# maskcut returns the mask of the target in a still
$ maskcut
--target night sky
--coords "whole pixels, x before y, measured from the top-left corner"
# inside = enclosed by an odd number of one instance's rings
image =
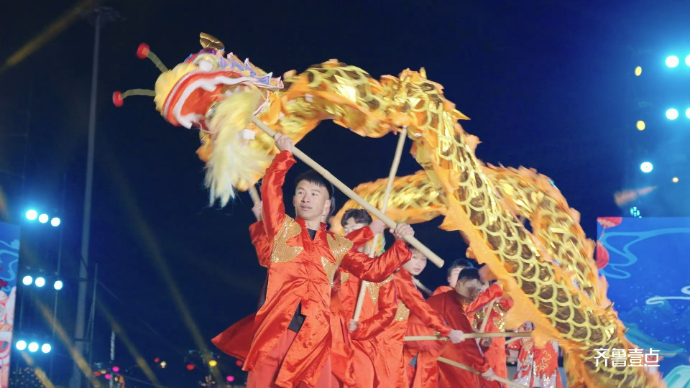
[[[106,1],[125,19],[108,24],[102,29],[90,261],[98,264],[98,278],[112,294],[99,287],[97,303],[111,313],[149,364],[158,356],[168,362],[167,369],[153,368],[161,382],[172,387],[188,387],[203,374],[184,369],[184,354],[198,347],[171,290],[178,290],[206,346],[213,349],[210,339],[231,324],[254,311],[266,271],[257,264],[247,229],[253,218],[248,194],[223,209],[209,208],[202,164],[194,153],[199,144],[197,132],[165,123],[148,97],[130,97],[122,108],[113,107],[110,97],[115,89],[152,88],[159,73],[152,63],[135,58],[136,46],[145,41],[170,69],[200,48],[199,32],[211,33],[223,42],[227,50],[277,76],[334,58],[365,69],[375,77],[425,66],[429,79],[444,85],[446,97],[472,120],[461,125],[481,140],[476,156],[488,163],[535,168],[555,182],[573,208],[581,212],[583,226],[589,237],[595,237],[596,217],[626,214],[630,205],[618,209],[612,197],[617,190],[657,185],[657,191],[636,203],[644,215],[690,215],[690,209],[681,196],[688,188],[686,149],[688,143],[687,94],[690,70],[682,61],[690,51],[686,18],[690,5],[682,1],[542,1],[388,2],[384,1],[312,2],[196,2],[172,0]],[[55,272],[59,231],[26,223],[22,216],[30,206],[59,214],[63,223],[62,277],[68,279],[60,297],[58,319],[73,336],[84,195],[88,119],[94,30],[86,19],[77,18],[28,57],[0,72],[0,184],[7,205],[0,203],[0,219],[24,224],[20,275],[34,271]],[[298,146],[351,187],[387,176],[397,138],[365,139],[330,122],[321,125]],[[9,1],[0,14],[0,65],[77,4],[70,1]],[[459,235],[438,230],[441,218],[416,227],[418,238],[450,263],[466,249]],[[109,358],[110,326],[98,310],[93,362]],[[24,332],[48,330],[28,297]],[[63,384],[70,371],[63,347],[56,350],[54,381]],[[431,289],[445,281],[445,272],[431,266],[419,277]],[[674,97],[682,116],[671,126],[662,115]],[[673,79],[662,63],[666,55],[674,53],[682,59]],[[118,340],[116,361],[123,367],[135,364],[125,346]],[[421,169],[406,152],[398,175],[407,175]],[[638,167],[643,160],[654,160],[655,172],[643,177]],[[220,362],[226,373],[233,373],[234,360],[227,357]],[[643,117],[649,129],[638,133],[634,123]],[[299,162],[290,173],[290,179],[308,167]],[[34,296],[53,307],[50,292]],[[643,77],[635,78],[633,70],[643,65]],[[26,184],[21,185],[26,154]],[[48,356],[37,362],[48,369]],[[29,142],[15,135],[29,132]],[[680,176],[679,184],[671,185],[672,176]],[[339,206],[346,198],[338,192]]]

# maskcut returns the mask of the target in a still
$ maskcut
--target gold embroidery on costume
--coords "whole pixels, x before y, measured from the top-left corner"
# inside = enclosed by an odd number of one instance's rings
[[[349,272],[341,271],[341,284],[344,284],[349,278],[350,274]]]
[[[369,293],[370,296],[375,304],[378,302],[379,292],[381,287],[387,283],[393,280],[393,275],[392,275],[382,282],[378,283],[374,283],[368,282],[367,285]]]
[[[378,300],[379,294],[379,290],[381,286],[382,283],[375,283],[367,282],[367,288],[369,296],[371,297],[373,302],[376,304]]]
[[[321,257],[321,261],[328,280],[331,287],[334,285],[334,281],[333,283],[335,272],[338,266],[338,264],[334,263],[323,257]]]
[[[409,318],[410,312],[409,308],[401,301],[398,302],[398,307],[395,318],[393,319],[396,321],[403,321]]]
[[[501,332],[505,331],[505,322],[504,317],[506,312],[503,308],[499,303],[495,303],[494,306],[493,310],[500,316],[498,317],[493,318],[493,321],[498,331]]]
[[[274,238],[274,243],[271,255],[271,263],[284,263],[292,260],[302,252],[303,247],[299,246],[291,246],[287,245],[287,241],[297,236],[301,233],[301,227],[295,220],[288,216],[285,216],[285,220],[282,227]]]
[[[352,242],[341,236],[337,235],[328,234],[327,239],[328,244],[330,250],[331,250],[336,261],[338,267],[343,258],[348,251],[352,248],[353,244]]]

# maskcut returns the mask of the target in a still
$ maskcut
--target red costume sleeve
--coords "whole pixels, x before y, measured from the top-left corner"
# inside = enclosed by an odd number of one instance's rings
[[[255,248],[258,260],[261,266],[267,267],[270,260],[272,249],[272,245],[269,241],[267,237],[266,232],[264,225],[262,221],[259,221],[249,226],[250,237]]]
[[[374,237],[374,234],[368,226],[354,231],[353,231],[344,237],[351,241],[353,245],[352,249],[356,250],[362,247]]]
[[[480,352],[475,339],[468,339],[458,344],[452,346],[462,349],[464,360],[468,365],[482,373],[486,372],[490,368],[489,364]],[[452,309],[455,311],[437,311],[439,313],[448,315],[456,329],[460,330],[464,333],[474,333],[474,330],[462,307],[462,304],[458,301]],[[457,298],[457,295],[448,294],[442,294],[429,301],[431,306],[435,309],[441,309],[453,306],[451,303],[438,303],[443,301],[443,298]]]
[[[443,318],[432,308],[426,302],[419,291],[414,287],[410,273],[404,272],[401,277],[405,280],[396,283],[398,296],[406,306],[410,309],[411,313],[418,317],[424,324],[438,332],[443,336],[447,336],[452,329],[445,324]],[[403,268],[401,271],[405,271]]]
[[[352,334],[352,338],[358,340],[364,340],[372,338],[379,334],[392,323],[397,312],[397,295],[394,281],[388,281],[379,288],[378,301],[378,313],[368,319],[359,322],[357,329]]]
[[[391,275],[394,271],[411,258],[411,254],[404,241],[396,241],[391,248],[377,258],[371,258],[366,254],[358,252],[354,249],[350,249],[345,255],[341,262],[341,266],[350,273],[363,280],[371,282],[382,282]]]
[[[494,299],[502,297],[503,293],[502,289],[498,283],[494,283],[478,296],[478,298],[467,307],[467,313],[472,314],[488,305]]]
[[[262,208],[262,217],[268,240],[272,241],[274,237],[281,229],[285,220],[285,209],[282,188],[286,174],[290,167],[296,163],[295,159],[289,151],[282,151],[275,156],[265,175],[261,186]]]

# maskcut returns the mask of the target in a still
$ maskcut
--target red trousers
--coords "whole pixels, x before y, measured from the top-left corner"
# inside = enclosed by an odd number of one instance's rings
[[[275,383],[281,365],[297,333],[288,329],[271,352],[255,366],[254,370],[250,371],[248,375],[247,388],[280,388]],[[329,357],[321,372],[319,379],[315,388],[339,388],[339,384],[331,372],[331,362]],[[305,388],[309,387],[303,382],[300,382],[296,387],[301,388]]]

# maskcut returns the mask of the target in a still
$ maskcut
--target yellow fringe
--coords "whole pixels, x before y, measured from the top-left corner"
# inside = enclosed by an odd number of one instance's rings
[[[214,115],[210,121],[210,133],[216,134],[213,144],[213,151],[206,167],[206,187],[210,189],[210,202],[212,206],[216,200],[220,198],[221,206],[225,206],[231,198],[235,197],[235,188],[239,185],[253,184],[252,180],[262,172],[265,165],[270,162],[272,157],[246,145],[247,141],[241,138],[241,131],[247,128],[250,119],[257,108],[261,98],[261,92],[255,88],[250,91],[234,93],[221,101],[217,106]]]

